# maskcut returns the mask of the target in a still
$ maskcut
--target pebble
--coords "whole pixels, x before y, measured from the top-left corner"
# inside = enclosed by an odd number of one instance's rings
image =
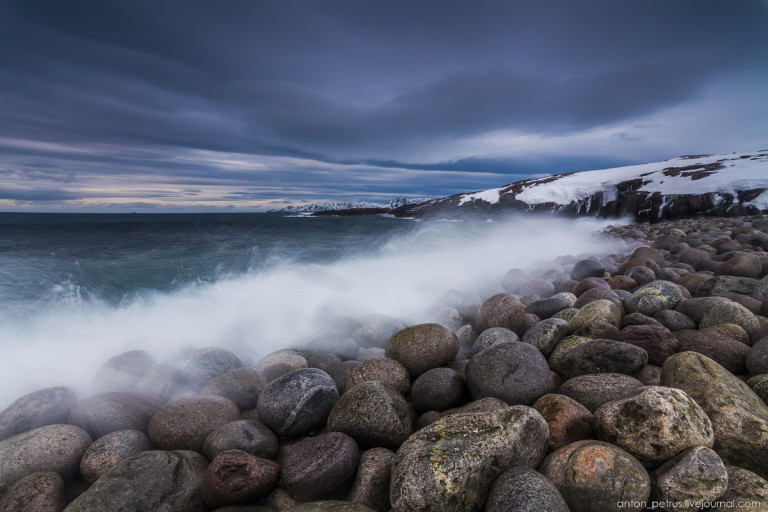
[[[381,447],[366,450],[360,458],[353,486],[348,496],[349,501],[365,506],[377,512],[386,512],[390,510],[390,483],[391,469],[396,457],[394,451]]]
[[[148,437],[144,432],[133,430],[119,430],[100,437],[90,445],[84,454],[80,462],[80,473],[85,481],[91,484],[123,460],[133,455],[152,449],[152,445]]]
[[[411,387],[411,402],[418,412],[431,411],[441,411],[460,405],[465,402],[468,395],[468,390],[464,379],[455,370],[440,367],[429,370],[418,377]]]
[[[593,426],[593,414],[585,407],[573,399],[564,395],[552,393],[542,396],[531,406],[539,412],[548,424],[550,434],[548,445],[548,451],[553,451],[572,442],[594,438],[595,434]]]
[[[345,385],[344,389],[348,390],[360,383],[371,381],[381,381],[391,386],[404,395],[409,395],[411,388],[411,379],[407,368],[396,360],[386,357],[381,357],[368,360],[354,367],[351,371]]]
[[[280,485],[297,497],[304,499],[315,499],[334,492],[347,482],[353,479],[358,465],[359,451],[356,442],[349,436],[340,432],[332,432],[314,437],[307,438],[297,444],[286,458],[283,464],[280,480]]]
[[[261,458],[274,459],[277,455],[279,448],[278,438],[266,425],[254,420],[238,420],[223,425],[215,429],[206,437],[203,445],[202,452],[210,461],[221,453],[228,450],[239,450]]]
[[[543,475],[532,469],[524,467],[517,467],[509,470],[498,477],[491,488],[484,512],[570,512],[564,499],[554,484]]]
[[[212,432],[218,428],[239,418],[239,409],[233,401],[217,396],[206,396],[198,395],[179,399],[161,406],[152,417],[149,423],[148,432],[151,441],[160,448],[164,450],[190,450],[202,452],[205,439]]]
[[[273,461],[255,456],[240,450],[229,450],[219,453],[211,462],[204,474],[201,484],[201,495],[204,502],[212,509],[229,505],[249,504],[266,497],[278,484],[281,471],[280,465]]]

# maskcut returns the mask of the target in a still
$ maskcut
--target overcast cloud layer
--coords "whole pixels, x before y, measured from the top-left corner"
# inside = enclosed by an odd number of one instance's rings
[[[768,146],[768,8],[767,0],[711,1],[706,0],[554,1],[255,1],[121,0],[56,1],[0,0],[0,210],[155,211],[235,209],[254,210],[318,200],[381,200],[404,195],[443,195],[492,187],[539,174],[654,161],[690,153],[714,153],[763,149]]]

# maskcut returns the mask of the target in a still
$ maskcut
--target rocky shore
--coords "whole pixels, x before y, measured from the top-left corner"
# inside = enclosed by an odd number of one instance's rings
[[[147,352],[131,351],[116,356],[94,371],[94,395],[82,397],[62,386],[25,394],[0,413],[0,512],[162,511],[166,512],[347,511],[510,511],[595,512],[656,510],[768,510],[768,215],[728,218],[699,218],[607,228],[603,236],[625,240],[622,254],[563,256],[530,272],[512,268],[495,287],[447,292],[443,309],[420,325],[405,325],[394,319],[348,320],[343,332],[319,337],[303,346],[279,351],[253,364],[222,348],[201,348],[175,364],[159,363]]]

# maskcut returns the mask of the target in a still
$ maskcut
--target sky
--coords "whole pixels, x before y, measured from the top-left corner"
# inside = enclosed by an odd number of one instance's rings
[[[161,0],[0,0],[0,211],[256,211],[318,201],[380,201],[403,196],[440,196],[485,189],[540,175],[658,161],[686,154],[748,152],[768,147],[768,0],[585,0],[494,1],[414,0]]]

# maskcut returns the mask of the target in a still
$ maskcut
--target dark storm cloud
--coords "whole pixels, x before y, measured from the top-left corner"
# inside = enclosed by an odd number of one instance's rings
[[[242,174],[187,160],[180,164],[170,156],[173,149],[294,157],[322,162],[355,163],[428,171],[445,170],[513,173],[548,170],[566,161],[569,168],[624,163],[626,156],[584,150],[571,152],[577,160],[562,160],[566,156],[484,155],[482,148],[452,149],[456,143],[499,131],[557,138],[629,122],[701,99],[718,80],[750,73],[765,83],[768,66],[768,7],[763,0],[728,2],[702,0],[485,2],[244,1],[211,2],[170,0],[164,2],[80,0],[70,2],[11,0],[0,3],[0,159],[0,164],[39,173],[21,164],[42,155],[68,162],[66,176],[79,171],[77,164],[93,173],[167,174],[185,183],[245,179]],[[642,143],[637,133],[620,130],[609,139],[619,144]],[[6,144],[7,139],[52,143],[58,146]],[[372,187],[361,181],[347,187]]]

